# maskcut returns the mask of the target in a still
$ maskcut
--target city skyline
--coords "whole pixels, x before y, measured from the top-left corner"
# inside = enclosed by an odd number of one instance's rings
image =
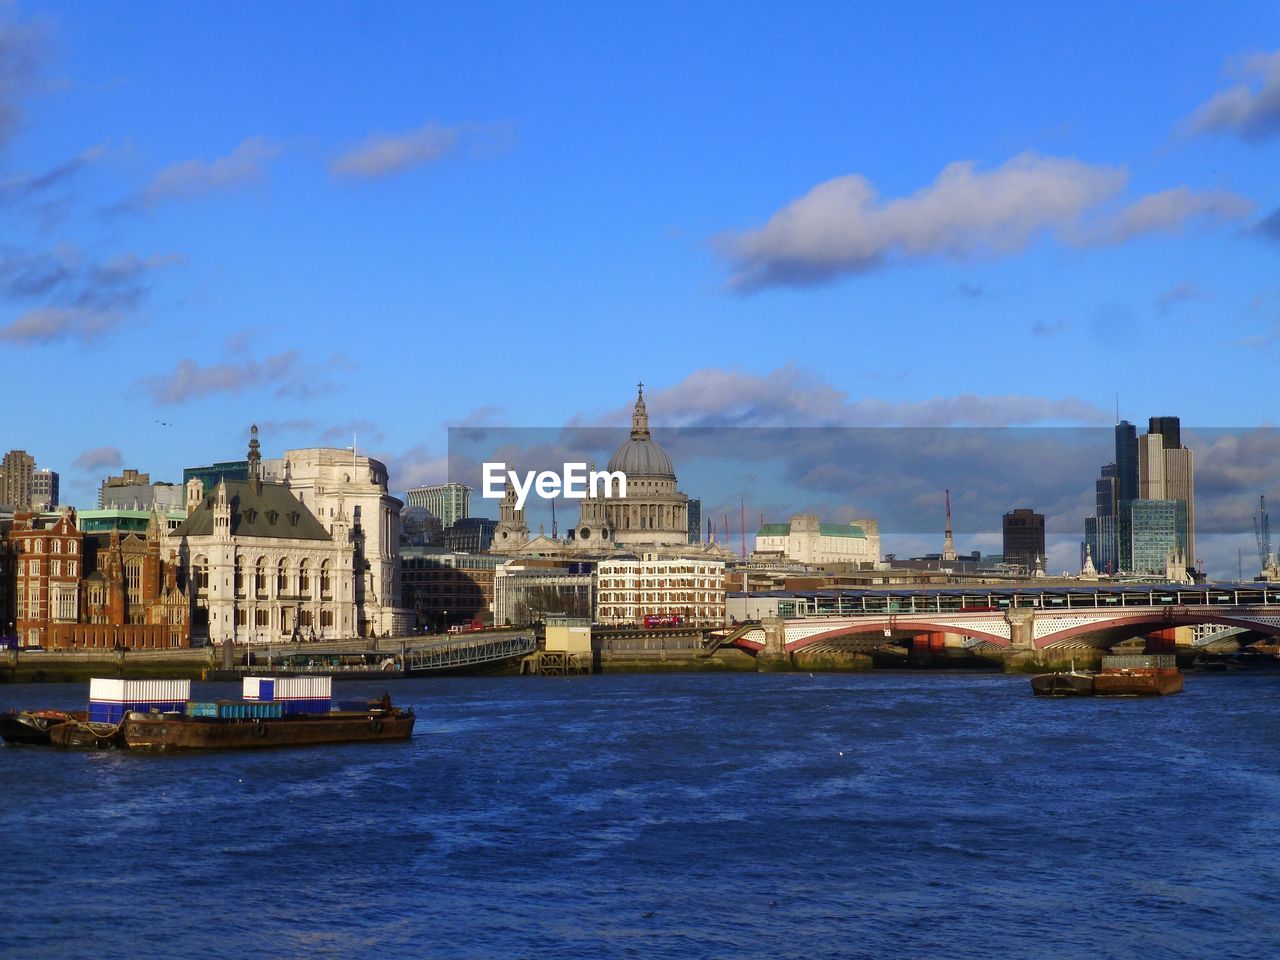
[[[1274,281],[1280,195],[1269,173],[1279,148],[1280,12],[1266,4],[1166,9],[1156,32],[1147,11],[1093,4],[1062,11],[865,7],[742,8],[730,24],[715,9],[428,10],[409,5],[242,8],[14,4],[0,6],[0,196],[9,226],[0,249],[0,346],[17,408],[4,447],[26,449],[61,474],[63,501],[88,504],[101,477],[131,466],[174,480],[184,465],[240,455],[245,425],[257,421],[273,448],[356,444],[391,467],[398,489],[445,479],[446,424],[626,424],[628,384],[643,377],[655,423],[663,426],[1100,425],[1173,413],[1194,427],[1267,425],[1258,403],[1280,347],[1280,292]],[[651,345],[647,352],[617,349],[633,337]]]

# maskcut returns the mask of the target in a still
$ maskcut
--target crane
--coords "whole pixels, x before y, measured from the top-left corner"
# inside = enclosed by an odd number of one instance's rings
[[[1272,553],[1269,523],[1269,517],[1265,508],[1265,497],[1263,494],[1260,498],[1260,505],[1259,514],[1254,519],[1255,534],[1260,563],[1264,576],[1272,565]]]

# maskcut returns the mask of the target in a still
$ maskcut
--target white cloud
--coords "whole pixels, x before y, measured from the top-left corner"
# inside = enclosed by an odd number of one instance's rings
[[[189,358],[179,360],[172,372],[143,378],[138,382],[156,403],[169,405],[220,393],[240,393],[251,388],[264,387],[279,398],[287,397],[305,399],[320,391],[332,389],[329,374],[336,370],[351,367],[352,363],[340,354],[335,354],[322,364],[307,363],[299,350],[288,350],[259,360],[249,358],[206,365]]]
[[[117,468],[123,464],[123,458],[119,448],[112,446],[104,446],[83,451],[73,460],[72,465],[75,469],[87,473],[94,473],[104,469]]]
[[[1259,53],[1236,59],[1232,72],[1243,78],[1243,82],[1217,94],[1196,110],[1187,123],[1188,130],[1194,134],[1232,132],[1247,140],[1256,141],[1280,134],[1280,50],[1269,53]]]
[[[175,164],[159,171],[146,186],[132,198],[119,205],[118,209],[149,208],[166,201],[188,199],[212,192],[232,190],[264,179],[269,165],[281,152],[280,147],[260,135],[245,140],[227,155],[210,161],[194,159]]]
[[[950,163],[930,185],[905,198],[882,200],[866,178],[853,174],[826,181],[773,215],[762,228],[721,236],[716,243],[733,267],[729,286],[743,292],[778,285],[802,285],[828,281],[840,275],[865,273],[895,262],[939,256],[961,259],[1005,256],[1021,251],[1040,236],[1052,236],[1075,246],[1121,242],[1146,233],[1178,229],[1190,218],[1224,219],[1244,215],[1252,207],[1244,199],[1222,191],[1198,194],[1183,187],[1144,197],[1114,215],[1106,207],[1121,194],[1129,179],[1126,169],[1028,153],[1018,155],[992,171],[980,171],[970,161]]]
[[[1001,426],[1046,423],[1107,424],[1113,419],[1107,410],[1077,398],[1052,399],[1014,395],[982,397],[972,394],[907,401],[888,401],[871,398],[852,399],[847,392],[825,383],[815,375],[790,363],[765,374],[715,368],[698,369],[671,387],[645,392],[649,413],[672,427],[737,426]],[[625,422],[630,414],[630,404],[599,419],[601,423]]]
[[[438,161],[455,151],[459,144],[460,128],[452,128],[429,122],[414,130],[399,134],[374,134],[335,158],[330,165],[330,172],[336,177],[377,178],[399,173],[415,167]]]

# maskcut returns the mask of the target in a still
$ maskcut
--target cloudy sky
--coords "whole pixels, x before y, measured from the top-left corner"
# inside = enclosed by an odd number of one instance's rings
[[[552,425],[616,421],[644,379],[655,425],[1108,426],[1116,416],[1180,415],[1188,426],[1248,428],[1274,423],[1280,312],[1280,10],[1274,3],[1073,5],[889,3],[560,5],[0,3],[0,349],[8,401],[0,448],[21,447],[63,474],[66,499],[87,504],[103,474],[127,465],[176,480],[183,466],[242,455],[248,423],[262,424],[264,448],[352,442],[390,462],[398,489],[444,474],[447,424]]]

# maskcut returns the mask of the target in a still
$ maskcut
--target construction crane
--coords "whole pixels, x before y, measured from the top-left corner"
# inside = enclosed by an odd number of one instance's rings
[[[1254,519],[1255,535],[1261,568],[1264,576],[1272,566],[1272,551],[1269,524],[1269,517],[1265,508],[1265,495],[1260,497],[1260,505],[1259,514]]]

